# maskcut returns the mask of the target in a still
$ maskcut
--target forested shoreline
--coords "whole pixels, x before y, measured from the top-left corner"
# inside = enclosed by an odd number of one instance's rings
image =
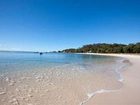
[[[136,43],[132,43],[127,45],[128,44],[116,44],[118,43],[111,44],[103,43],[91,44],[85,45],[79,48],[74,48],[66,49],[58,52],[69,53],[140,53],[140,42]]]

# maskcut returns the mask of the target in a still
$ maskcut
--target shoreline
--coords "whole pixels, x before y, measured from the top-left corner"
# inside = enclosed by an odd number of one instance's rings
[[[124,79],[123,83],[123,87],[117,91],[115,92],[101,92],[98,94],[97,94],[92,98],[85,103],[85,105],[140,105],[140,94],[139,90],[140,86],[139,84],[140,80],[140,70],[139,72],[140,64],[139,66],[140,59],[140,55],[130,54],[109,54],[93,53],[84,53],[82,54],[96,55],[109,56],[120,57],[128,59],[132,65],[127,68],[124,69],[127,69],[120,74],[122,74]]]
[[[18,72],[10,74],[6,74],[0,75],[0,80],[1,78],[0,84],[2,84],[0,88],[0,104],[7,105],[11,105],[13,104],[18,105],[19,102],[20,104],[21,105],[25,105],[29,104],[32,105],[34,104],[39,105],[43,105],[47,104],[54,105],[140,105],[139,96],[140,98],[140,92],[138,92],[140,85],[138,84],[140,80],[140,75],[139,77],[140,72],[138,70],[139,66],[140,56],[136,55],[116,54],[107,54],[81,53],[81,54],[110,56],[114,56],[113,58],[118,57],[123,59],[114,59],[109,62],[107,66],[104,66],[101,62],[101,65],[99,61],[100,66],[103,66],[103,69],[108,70],[109,70],[109,64],[110,65],[114,62],[122,63],[122,62],[126,63],[130,63],[130,67],[126,65],[122,70],[124,71],[118,71],[121,70],[119,68],[124,66],[119,66],[119,64],[113,67],[120,76],[120,78],[118,77],[114,77],[115,75],[111,73],[110,75],[107,75],[103,73],[99,74],[97,73],[93,74],[89,72],[81,72],[81,69],[74,69],[68,66],[64,66],[64,68],[60,68],[48,69],[39,69],[41,68],[32,71]],[[138,98],[135,100],[134,96]]]

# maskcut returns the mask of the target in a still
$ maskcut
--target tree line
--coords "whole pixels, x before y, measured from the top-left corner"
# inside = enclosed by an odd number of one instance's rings
[[[127,45],[125,44],[116,44],[118,43],[111,44],[103,43],[91,44],[85,45],[79,48],[74,48],[66,49],[58,52],[71,53],[140,53],[140,42],[136,43],[132,43]]]

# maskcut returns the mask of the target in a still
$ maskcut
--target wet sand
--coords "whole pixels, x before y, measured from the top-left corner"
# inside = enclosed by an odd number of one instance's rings
[[[97,54],[99,55],[116,56],[120,57],[124,57],[128,59],[130,60],[128,61],[130,61],[132,65],[126,69],[127,70],[123,72],[123,75],[124,79],[123,84],[124,84],[122,88],[121,88],[117,91],[116,92],[112,92],[106,93],[98,94],[89,100],[85,105],[140,105],[140,90],[139,92],[140,86],[140,55],[134,55],[118,54]]]

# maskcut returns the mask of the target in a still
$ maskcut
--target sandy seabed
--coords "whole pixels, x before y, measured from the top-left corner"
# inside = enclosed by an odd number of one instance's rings
[[[94,73],[94,74],[87,72],[82,72],[78,70],[60,70],[58,71],[59,68],[53,69],[46,72],[45,70],[37,71],[22,72],[17,72],[9,74],[1,74],[0,77],[0,105],[140,105],[140,99],[139,97],[140,93],[138,90],[140,87],[139,83],[140,81],[140,73],[139,69],[140,65],[140,56],[132,55],[125,55],[107,54],[107,56],[117,56],[126,58],[133,64],[127,68],[126,67],[127,70],[123,72],[123,76],[124,80],[122,85],[122,82],[117,81],[115,76],[108,76],[104,73],[102,74]],[[71,68],[66,68],[69,69],[73,69]]]

